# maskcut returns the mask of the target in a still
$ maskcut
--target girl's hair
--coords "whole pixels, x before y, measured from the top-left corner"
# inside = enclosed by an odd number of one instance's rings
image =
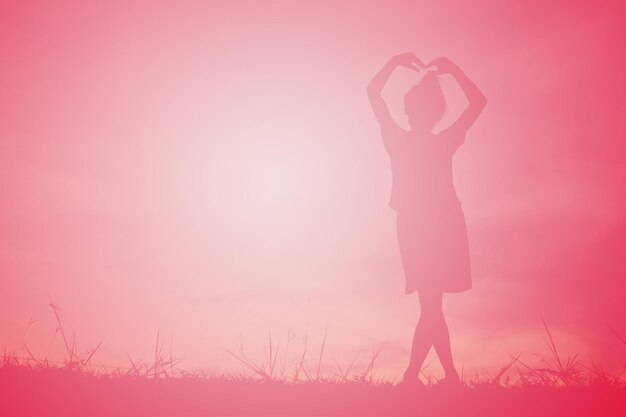
[[[445,97],[442,90],[437,77],[434,73],[429,72],[421,79],[420,83],[410,89],[404,97],[404,101],[405,113],[410,116],[414,115],[428,123],[436,124],[443,117],[446,107]]]

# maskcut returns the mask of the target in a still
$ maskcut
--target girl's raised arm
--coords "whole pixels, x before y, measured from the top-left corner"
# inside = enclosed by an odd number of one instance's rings
[[[383,136],[388,132],[399,128],[393,119],[383,98],[381,93],[392,72],[399,66],[404,66],[413,70],[420,71],[424,66],[422,62],[412,53],[403,53],[392,57],[388,63],[384,65],[382,69],[376,74],[367,87],[367,91],[370,102],[381,129]]]
[[[447,58],[443,57],[436,59],[429,64],[429,67],[434,66],[438,68],[437,73],[441,74],[448,73],[454,76],[469,101],[469,105],[457,120],[449,127],[445,130],[456,130],[464,133],[471,127],[483,110],[487,102],[486,98],[478,88],[461,69]]]

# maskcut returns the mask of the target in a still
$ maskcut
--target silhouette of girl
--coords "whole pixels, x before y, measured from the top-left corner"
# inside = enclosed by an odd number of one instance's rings
[[[453,185],[452,158],[455,152],[464,142],[466,132],[476,120],[486,104],[486,99],[470,79],[447,58],[438,58],[426,66],[413,54],[405,53],[393,57],[377,74],[367,87],[368,95],[380,127],[384,146],[390,157],[393,177],[392,189],[389,206],[397,211],[396,231],[406,282],[405,293],[418,292],[420,303],[420,316],[414,334],[409,365],[404,375],[404,382],[424,385],[419,379],[419,373],[428,352],[433,345],[445,372],[443,383],[459,383],[459,377],[453,362],[449,333],[442,307],[443,293],[456,293],[469,290],[472,286],[466,225],[460,202]],[[392,72],[399,66],[404,66],[424,75],[419,83],[404,96],[404,107],[410,126],[409,132],[396,125],[380,93]],[[438,74],[452,74],[468,98],[469,105],[458,119],[448,127],[437,133],[432,132],[433,127],[444,115],[446,104],[438,79]]]

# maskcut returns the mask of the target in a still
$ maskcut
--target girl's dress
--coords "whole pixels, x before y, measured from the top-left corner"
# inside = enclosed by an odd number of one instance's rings
[[[452,168],[452,157],[465,138],[465,133],[449,129],[437,134],[430,134],[424,137],[417,137],[400,128],[390,132],[383,132],[384,143],[391,160],[393,179],[392,189],[389,206],[397,211],[397,236],[406,282],[405,293],[429,290],[452,293],[469,290],[472,286],[470,258],[466,224],[461,205],[453,185]]]

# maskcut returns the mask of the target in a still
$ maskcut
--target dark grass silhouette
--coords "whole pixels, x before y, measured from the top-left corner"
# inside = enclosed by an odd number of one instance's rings
[[[6,416],[204,416],[401,416],[428,415],[455,416],[614,416],[625,415],[624,396],[626,392],[623,384],[604,378],[589,380],[585,383],[562,386],[547,384],[531,375],[529,379],[519,384],[506,386],[488,381],[476,381],[454,388],[432,386],[421,390],[406,389],[387,383],[340,381],[333,379],[292,383],[275,379],[250,379],[183,374],[173,377],[156,377],[127,375],[117,372],[105,374],[64,367],[38,367],[12,363],[6,359],[0,369],[0,414]]]
[[[444,386],[425,370],[426,387],[421,389],[376,378],[373,371],[379,351],[374,351],[364,370],[354,369],[354,360],[346,365],[335,362],[336,369],[323,373],[325,338],[318,352],[310,352],[306,344],[297,361],[288,368],[285,360],[289,346],[282,347],[273,341],[270,333],[264,361],[259,363],[248,358],[243,351],[231,354],[239,360],[252,375],[210,375],[177,370],[180,361],[164,350],[164,341],[158,334],[153,357],[148,362],[129,359],[130,365],[127,369],[98,367],[91,362],[102,342],[81,354],[77,353],[75,334],[70,340],[62,325],[58,307],[51,304],[66,351],[65,360],[58,362],[36,358],[24,343],[22,358],[7,352],[0,358],[0,416],[289,416],[551,416],[617,416],[625,414],[626,380],[622,375],[611,375],[594,365],[586,366],[576,357],[562,358],[547,324],[543,321],[546,342],[550,355],[543,358],[539,367],[527,364],[520,354],[513,356],[494,376],[483,370],[458,386]]]

